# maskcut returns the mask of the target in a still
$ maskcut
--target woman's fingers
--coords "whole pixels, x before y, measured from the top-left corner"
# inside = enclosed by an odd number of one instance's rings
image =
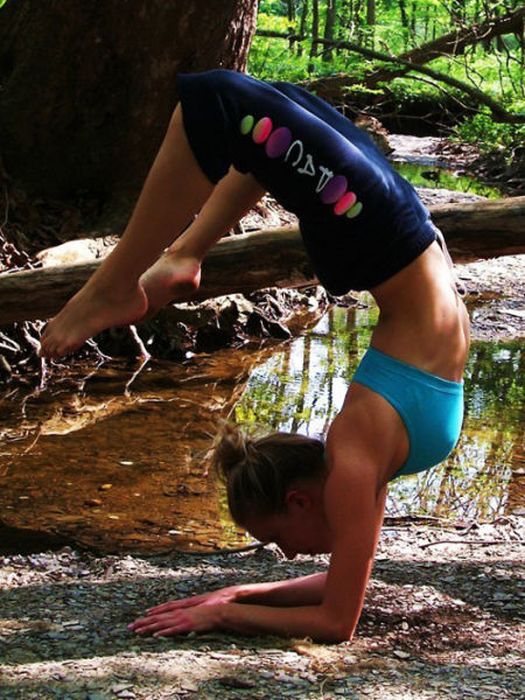
[[[138,619],[132,624],[128,625],[128,629],[140,634],[147,633],[153,633],[169,626],[176,624],[177,620],[173,615],[168,616],[152,616]]]
[[[173,636],[187,632],[191,631],[188,625],[180,624],[181,625],[166,628],[157,632],[152,636],[156,637]]]
[[[191,631],[192,627],[191,621],[175,614],[175,615],[152,616],[136,620],[133,624],[128,625],[128,629],[138,634],[151,634],[154,636],[166,636]]]

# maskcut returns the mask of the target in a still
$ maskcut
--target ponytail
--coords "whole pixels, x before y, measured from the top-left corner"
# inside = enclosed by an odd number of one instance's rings
[[[226,485],[228,504],[233,519],[240,524],[244,524],[250,515],[267,515],[284,512],[286,505],[286,494],[293,483],[299,480],[320,478],[325,472],[324,453],[324,444],[320,440],[301,435],[282,432],[277,432],[261,437],[252,437],[244,434],[236,426],[225,424],[216,442],[212,459],[213,466]]]

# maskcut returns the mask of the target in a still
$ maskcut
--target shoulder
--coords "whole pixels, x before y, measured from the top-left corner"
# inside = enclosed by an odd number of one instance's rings
[[[326,448],[328,462],[356,475],[373,479],[378,490],[387,483],[392,473],[405,461],[408,451],[408,439],[405,426],[399,414],[389,401],[379,393],[354,381],[350,387],[341,410],[332,423],[327,437]]]

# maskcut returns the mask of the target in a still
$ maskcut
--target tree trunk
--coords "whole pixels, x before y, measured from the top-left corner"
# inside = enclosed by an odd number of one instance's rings
[[[303,37],[306,35],[306,30],[308,13],[309,5],[309,0],[303,0],[300,19],[299,32],[300,36]],[[301,42],[299,40],[297,50],[297,55],[302,57],[303,49]]]
[[[222,239],[210,252],[203,265],[202,285],[191,300],[198,300],[235,293],[246,293],[269,286],[288,287],[299,287],[315,283],[315,278],[297,229],[285,228],[247,234]],[[432,218],[445,235],[452,256],[457,263],[480,258],[525,253],[525,196],[509,199],[435,206],[431,208]],[[59,267],[0,275],[0,325],[21,321],[47,318],[57,312],[88,278],[100,263]]]
[[[295,25],[296,21],[296,9],[295,4],[296,0],[287,0],[288,31],[295,33],[296,29]],[[290,37],[289,44],[290,51],[294,51],[294,46],[295,40]]]
[[[312,59],[317,56],[318,52],[319,28],[319,0],[312,0],[312,41],[310,51],[310,58]],[[314,70],[314,66],[313,62],[309,62],[308,71],[311,72]]]
[[[100,3],[81,0],[25,0],[21,2],[8,2],[1,12],[0,41],[0,153],[6,170],[16,183],[33,196],[76,200],[80,197],[95,199],[100,209],[111,208],[120,203],[126,217],[156,153],[176,102],[175,79],[178,72],[190,72],[222,67],[243,70],[256,23],[257,0],[226,0],[213,4],[206,0],[106,0]]]
[[[408,18],[406,10],[406,0],[398,0],[399,7],[401,19],[401,23],[403,28],[403,33],[405,48],[407,48],[408,44],[408,39],[409,25]]]
[[[336,10],[336,0],[327,0],[324,33],[324,39],[328,41],[334,41],[334,34]],[[325,45],[323,52],[323,61],[328,62],[332,61],[332,49],[329,45]]]
[[[367,45],[374,49],[375,45],[375,36],[376,14],[376,0],[367,0],[367,7],[366,20],[367,28],[366,33],[367,41]]]
[[[376,4],[375,0],[367,0],[367,25],[372,26],[376,24]]]

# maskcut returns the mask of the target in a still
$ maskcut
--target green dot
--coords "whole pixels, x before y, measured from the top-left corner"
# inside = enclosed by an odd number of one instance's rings
[[[358,216],[362,210],[364,205],[360,202],[356,202],[352,207],[346,214],[346,217],[352,219]]]
[[[251,115],[247,115],[241,120],[240,130],[243,135],[247,135],[251,132],[254,125],[254,117]]]

